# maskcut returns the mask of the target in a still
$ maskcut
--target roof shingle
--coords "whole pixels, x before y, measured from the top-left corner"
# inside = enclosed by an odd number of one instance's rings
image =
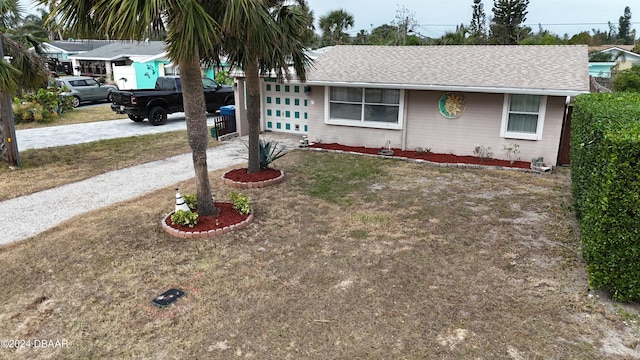
[[[348,83],[380,85],[395,85],[399,87],[416,88],[424,86],[448,88],[501,89],[524,89],[541,91],[546,90],[581,93],[589,91],[588,58],[587,46],[580,45],[570,46],[433,46],[360,46],[349,45],[336,47],[320,52],[308,74],[308,82],[313,83]]]

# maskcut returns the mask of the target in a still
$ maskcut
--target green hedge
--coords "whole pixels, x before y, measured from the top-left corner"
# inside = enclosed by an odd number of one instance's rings
[[[591,287],[610,291],[614,298],[625,301],[640,300],[640,94],[616,93],[612,94],[592,94],[579,96],[575,103],[572,122],[571,149],[572,186],[575,210],[581,224],[583,252],[587,265]]]

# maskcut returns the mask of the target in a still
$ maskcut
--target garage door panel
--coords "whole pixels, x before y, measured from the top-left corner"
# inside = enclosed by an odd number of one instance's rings
[[[307,121],[308,116],[306,109],[308,103],[304,91],[304,86],[300,84],[284,84],[276,83],[267,79],[263,84],[263,100],[264,118],[263,128],[271,131],[306,134],[308,130]]]

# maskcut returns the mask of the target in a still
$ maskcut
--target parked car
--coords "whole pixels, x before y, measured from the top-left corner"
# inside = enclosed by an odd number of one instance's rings
[[[63,95],[73,96],[73,106],[78,107],[81,103],[88,102],[106,101],[111,102],[112,100],[112,92],[119,90],[116,86],[100,83],[91,77],[83,76],[76,76],[72,77],[67,77],[55,78],[54,81],[57,86],[62,88],[64,87],[68,89]]]
[[[117,91],[113,92],[111,109],[118,114],[127,114],[130,119],[135,122],[140,122],[147,118],[152,125],[162,125],[166,123],[168,114],[184,111],[181,80],[179,76],[160,76],[156,81],[155,89],[141,89]],[[234,104],[234,91],[232,86],[226,85],[220,85],[210,78],[203,77],[202,81],[205,99],[206,111],[210,113],[216,113],[222,106]]]

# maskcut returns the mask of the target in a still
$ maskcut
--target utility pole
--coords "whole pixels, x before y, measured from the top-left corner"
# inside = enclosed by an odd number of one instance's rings
[[[0,91],[0,120],[2,124],[2,132],[4,145],[6,146],[7,156],[9,167],[14,167],[18,168],[21,166],[15,133],[15,128],[14,117],[11,105],[11,96],[3,91]],[[2,39],[2,34],[0,34],[0,59],[4,59],[4,53]]]
[[[407,15],[405,18],[404,24],[403,39],[403,46],[406,45],[407,36],[408,30],[408,23],[409,19]]]

